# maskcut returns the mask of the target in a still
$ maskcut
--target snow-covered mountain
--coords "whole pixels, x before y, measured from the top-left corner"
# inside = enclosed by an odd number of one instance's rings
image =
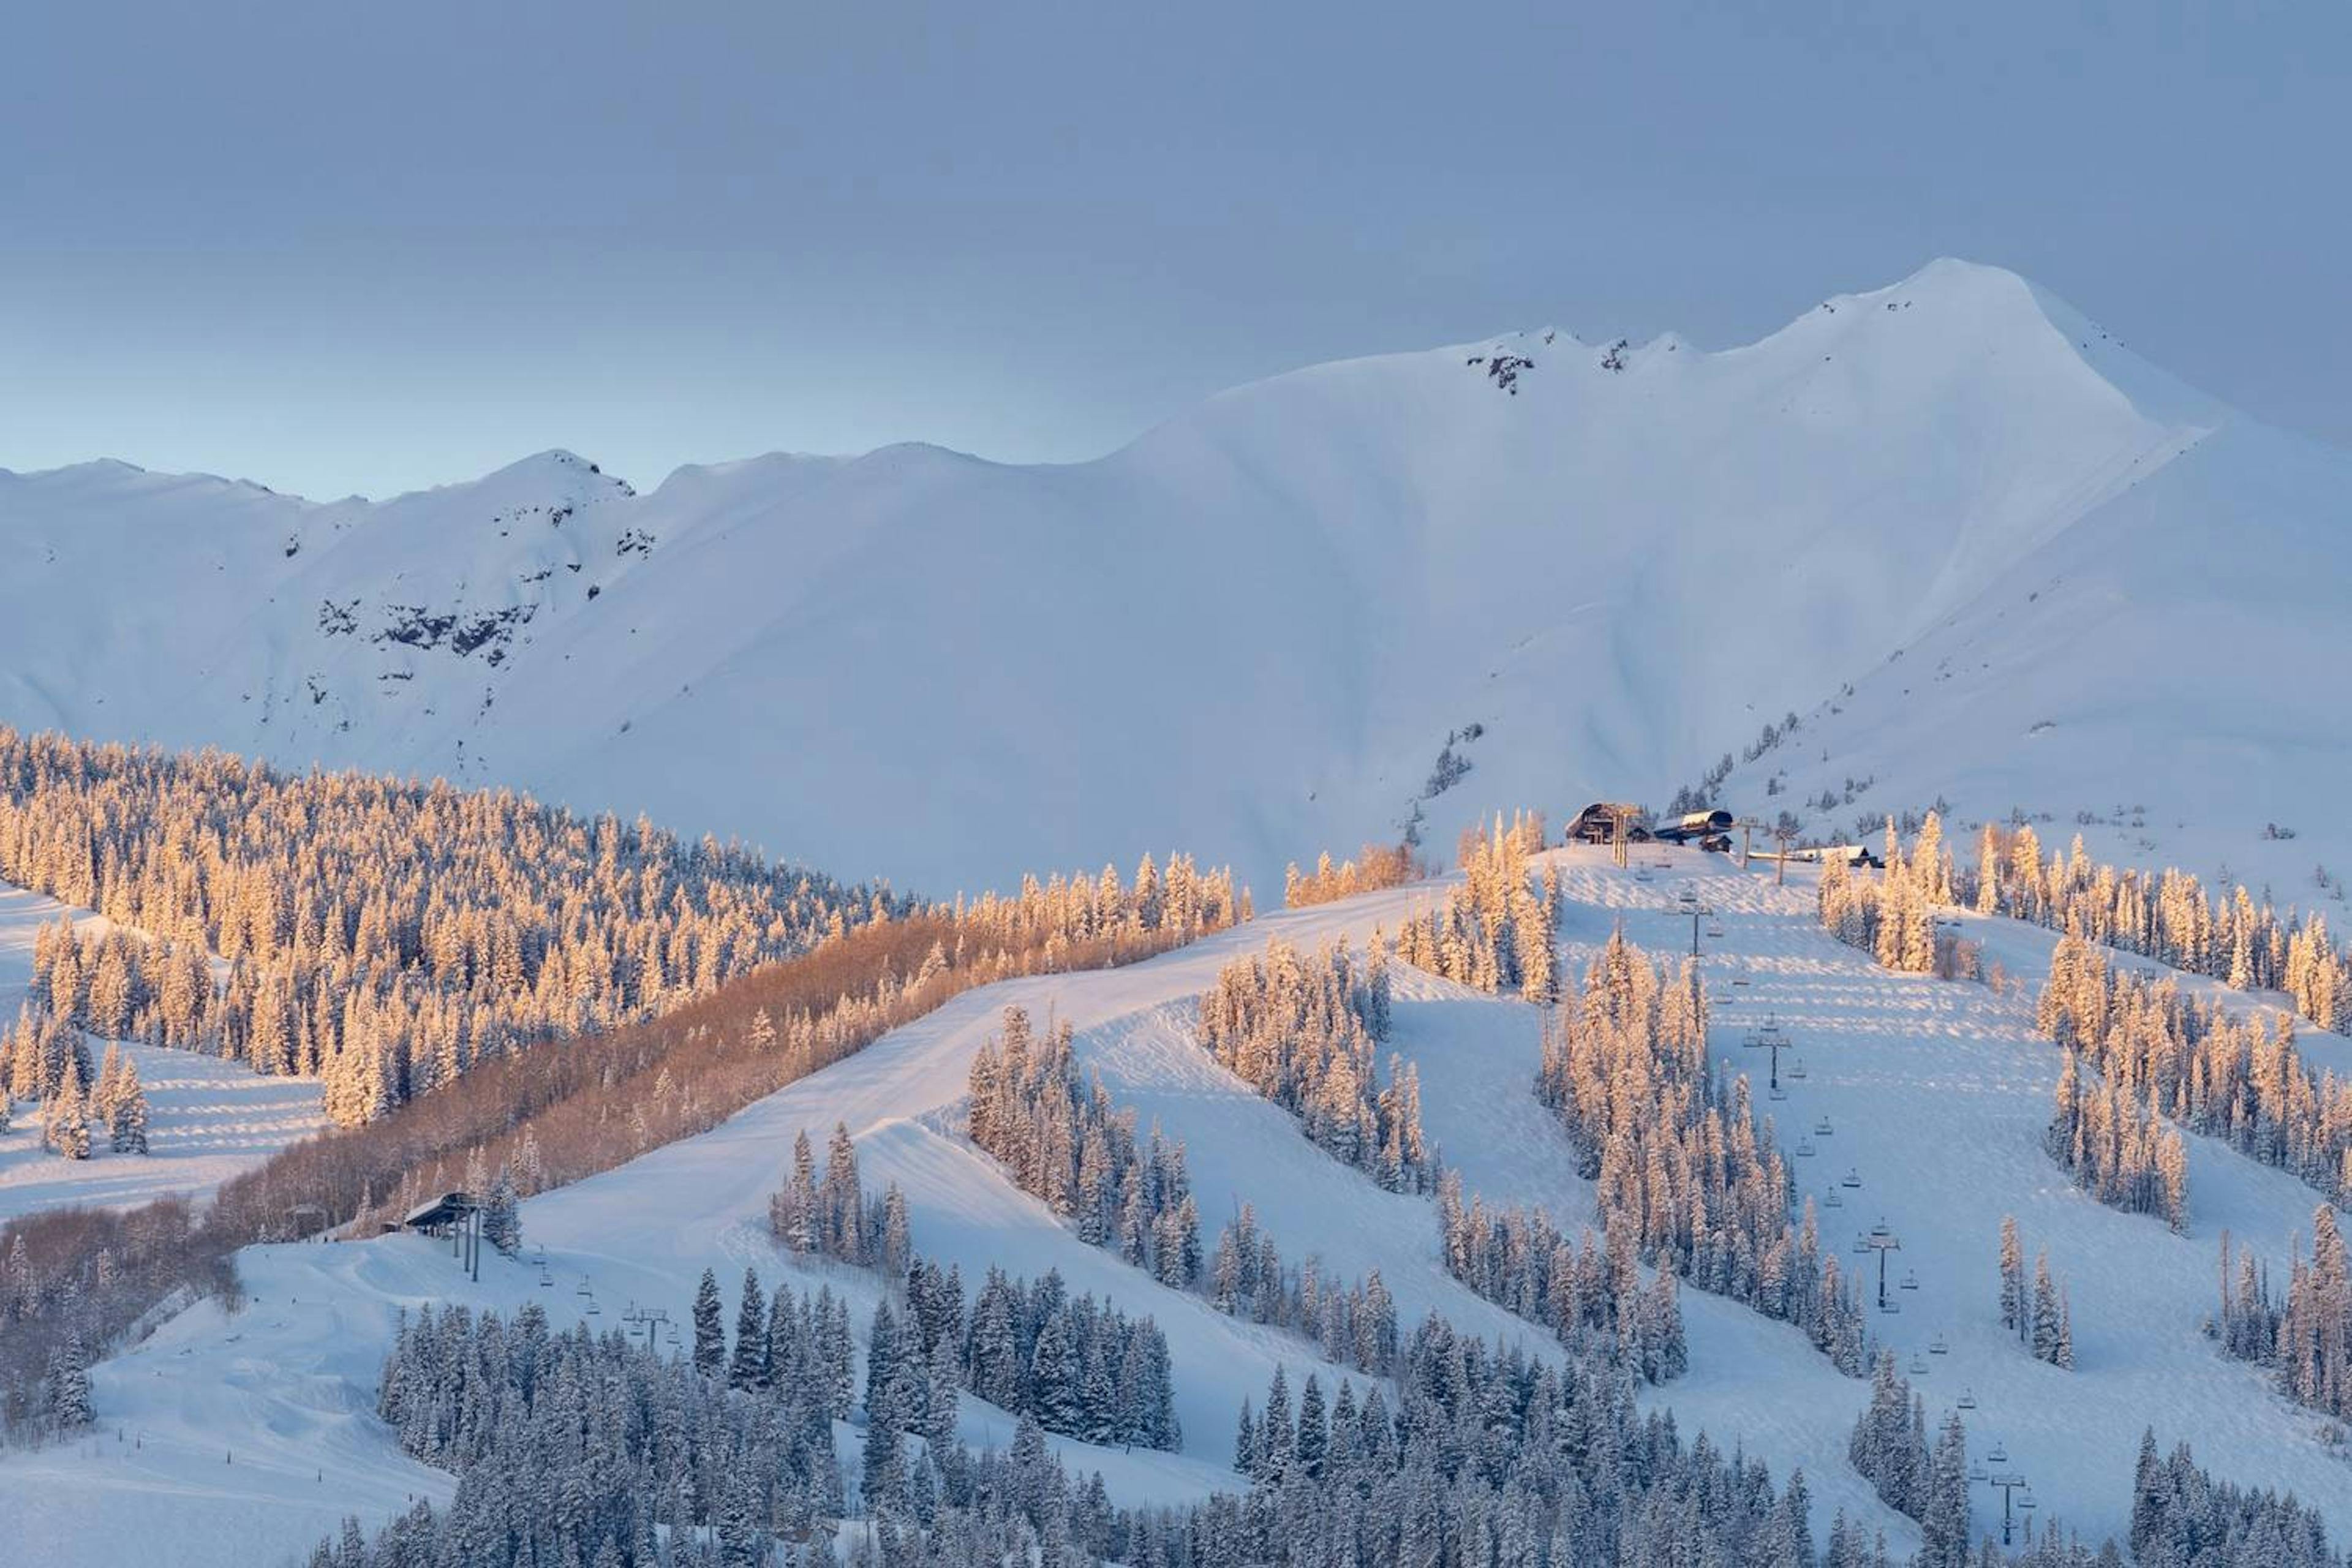
[[[1764,811],[1874,776],[1855,803],[1805,816],[1825,826],[1945,795],[1966,813],[2147,810],[2118,858],[2254,860],[2265,821],[2305,831],[2277,871],[2342,855],[2321,816],[2348,742],[2324,706],[2352,673],[2337,616],[2352,577],[2336,537],[2352,493],[2352,457],[2271,432],[2179,385],[2014,274],[1944,260],[1890,288],[1832,300],[1759,343],[1708,353],[1674,338],[1611,346],[1553,331],[1315,367],[1222,395],[1097,462],[1011,468],[927,447],[684,468],[645,495],[567,453],[544,453],[474,482],[387,500],[314,503],[213,478],[156,476],[109,462],[0,479],[0,721],[327,763],[440,773],[755,840],[777,854],[940,890],[1174,846],[1239,866],[1265,890],[1287,858],[1394,836],[1451,750],[1474,773],[1421,808],[1434,844],[1493,804],[1661,796],[1791,710],[1807,728],[1733,781],[1733,804]]]

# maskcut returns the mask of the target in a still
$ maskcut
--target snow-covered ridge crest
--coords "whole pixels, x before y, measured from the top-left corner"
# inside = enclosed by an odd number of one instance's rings
[[[1709,353],[1669,333],[1641,343],[1548,330],[1318,366],[1221,394],[1092,463],[1024,468],[905,445],[847,459],[772,456],[681,470],[641,495],[568,453],[541,454],[478,480],[383,500],[313,503],[253,488],[98,466],[0,479],[0,523],[16,564],[0,584],[0,721],[530,787],[542,796],[756,840],[780,855],[944,891],[1181,842],[1270,888],[1290,856],[1392,837],[1415,816],[1441,847],[1482,803],[1663,796],[1787,711],[1825,714],[1843,689],[1996,599],[2012,615],[1985,633],[2019,672],[2082,663],[2110,712],[2134,706],[2133,675],[2094,655],[2087,619],[2020,626],[2014,611],[2065,562],[2074,590],[2143,615],[2261,618],[2259,587],[2143,580],[2126,554],[2083,545],[2129,513],[2135,547],[2295,563],[2312,607],[2262,635],[2314,646],[2317,679],[2352,679],[2352,656],[2315,618],[2352,589],[2352,568],[2308,543],[2352,490],[2343,453],[2264,458],[2268,433],[2179,384],[2012,272],[1942,260],[1885,289],[1832,297],[1759,342]],[[1874,771],[1890,806],[1930,800],[1979,763],[2018,764],[1968,810],[2073,809],[2151,793],[2081,763],[2039,777],[2031,679],[2006,680],[1968,758],[1916,746]],[[2231,731],[2242,716],[2189,706],[2168,720],[2188,736]],[[1853,759],[1799,747],[1834,786]],[[2292,755],[2280,776],[2292,795],[2323,781]],[[1927,726],[1942,694],[1909,681]]]

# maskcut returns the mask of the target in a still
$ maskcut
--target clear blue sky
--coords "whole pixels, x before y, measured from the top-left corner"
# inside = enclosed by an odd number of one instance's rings
[[[381,5],[80,1],[16,7],[0,36],[0,468],[34,468],[99,456],[228,473],[322,497],[445,483],[559,444],[646,485],[680,462],[922,438],[1011,459],[1089,458],[1215,389],[1311,362],[1553,322],[1591,337],[1675,329],[1709,346],[1759,336],[1831,292],[1890,282],[1937,253],[2014,266],[2188,379],[2271,420],[2352,445],[2351,6],[2115,5],[816,5],[406,0]]]

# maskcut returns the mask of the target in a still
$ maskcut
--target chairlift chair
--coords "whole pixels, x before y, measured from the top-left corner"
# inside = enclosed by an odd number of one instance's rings
[[[2018,1500],[2016,1506],[2021,1511],[2033,1510],[2039,1506],[2030,1491]]]
[[[575,1295],[584,1298],[593,1298],[593,1291],[587,1279],[584,1275],[580,1283],[575,1289]]]
[[[1747,986],[1750,984],[1750,979],[1745,973],[1733,976],[1732,984],[1735,986]]]
[[[1850,1167],[1849,1171],[1840,1184],[1847,1189],[1859,1189],[1863,1184],[1857,1169]]]
[[[2004,1443],[1997,1439],[1992,1447],[1986,1456],[1988,1462],[1994,1465],[2006,1465],[2009,1461],[2009,1457],[2006,1451]]]
[[[1721,939],[1725,934],[1725,929],[1718,923],[1710,923],[1706,928],[1706,934],[1711,939]]]
[[[1929,1345],[1929,1353],[1937,1355],[1944,1355],[1949,1352],[1948,1342],[1943,1334],[1938,1333]]]
[[[1776,1084],[1768,1089],[1768,1099],[1774,1101],[1784,1101],[1789,1098],[1788,1091]]]
[[[1899,1284],[1901,1289],[1916,1291],[1920,1288],[1915,1269],[1907,1269]]]
[[[1969,1472],[1969,1481],[1981,1484],[1989,1481],[1990,1474],[1982,1464],[1971,1464]]]
[[[1833,1135],[1833,1128],[1830,1119],[1824,1115],[1819,1121],[1814,1129],[1814,1136],[1828,1137]]]
[[[538,1286],[542,1289],[551,1289],[553,1284],[552,1274],[542,1266],[538,1280]]]
[[[1915,1352],[1908,1369],[1911,1375],[1917,1376],[1927,1374],[1929,1368],[1926,1359]]]
[[[1841,1208],[1844,1206],[1843,1202],[1837,1190],[1832,1188],[1826,1194],[1822,1205],[1828,1208]]]
[[[591,1316],[601,1315],[601,1308],[592,1296],[584,1310],[584,1315]]]
[[[1978,1403],[1974,1396],[1971,1389],[1964,1389],[1957,1403],[1960,1410],[1973,1410],[1978,1408]]]
[[[1809,1075],[1802,1058],[1799,1058],[1793,1061],[1788,1076],[1793,1079],[1804,1080]]]
[[[1799,1157],[1812,1157],[1816,1152],[1814,1145],[1808,1140],[1801,1140],[1794,1151]]]
[[[1855,1236],[1853,1250],[1857,1255],[1866,1256],[1873,1250],[1865,1236],[1858,1231]]]

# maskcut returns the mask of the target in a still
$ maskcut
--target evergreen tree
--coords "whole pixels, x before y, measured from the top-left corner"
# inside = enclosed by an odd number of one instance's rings
[[[482,1237],[502,1255],[512,1257],[520,1252],[522,1243],[522,1232],[520,1213],[520,1196],[507,1166],[502,1163],[484,1201],[481,1222]]]
[[[70,1334],[54,1360],[50,1375],[49,1407],[52,1420],[60,1430],[76,1431],[91,1424],[94,1419],[90,1382],[88,1373],[88,1356],[79,1331]]]
[[[707,1377],[718,1377],[725,1364],[726,1346],[721,1298],[714,1269],[705,1268],[692,1307],[693,1330],[692,1363],[697,1372]]]
[[[756,1270],[747,1266],[743,1276],[734,1345],[727,1372],[728,1386],[739,1390],[765,1389],[770,1382],[766,1300]]]
[[[1920,1560],[1924,1568],[1967,1568],[1969,1552],[1969,1498],[1965,1429],[1957,1412],[1948,1418],[1929,1462],[1922,1515],[1923,1544]]]
[[[2004,1215],[2000,1226],[2000,1300],[2001,1326],[2018,1334],[2021,1342],[2031,1340],[2031,1322],[2027,1301],[2022,1248],[2014,1215]]]
[[[2061,1314],[2055,1286],[2049,1270],[2047,1255],[2045,1251],[2037,1255],[2033,1289],[2033,1319],[2032,1348],[2036,1359],[2055,1363],[2057,1360]]]

